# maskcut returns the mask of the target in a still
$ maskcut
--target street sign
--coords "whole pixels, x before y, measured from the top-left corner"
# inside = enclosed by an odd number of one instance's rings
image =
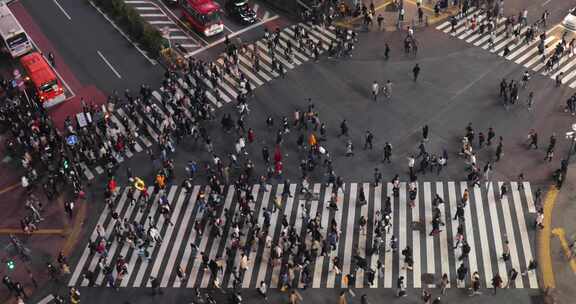
[[[73,146],[77,144],[78,143],[78,139],[76,135],[72,134],[73,135],[69,135],[66,139],[68,145]]]
[[[88,122],[88,120],[84,112],[80,112],[82,113],[77,113],[76,116],[77,121],[80,128],[87,126]]]

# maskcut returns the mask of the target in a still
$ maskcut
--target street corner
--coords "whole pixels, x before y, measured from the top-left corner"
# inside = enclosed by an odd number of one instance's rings
[[[50,115],[55,126],[61,131],[65,130],[65,122],[68,117],[74,122],[77,120],[76,115],[90,109],[93,110],[89,112],[100,112],[102,105],[106,104],[107,98],[104,92],[103,92],[93,85],[89,85],[81,88],[74,96],[67,99],[63,102],[48,109]]]

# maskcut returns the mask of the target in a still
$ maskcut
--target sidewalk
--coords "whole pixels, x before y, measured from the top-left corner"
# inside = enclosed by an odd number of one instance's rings
[[[576,259],[572,259],[572,268],[565,254],[565,248],[563,248],[562,239],[566,240],[569,245],[576,237],[576,221],[573,220],[576,218],[576,164],[572,164],[568,170],[567,176],[562,188],[558,193],[552,214],[552,233],[550,241],[550,254],[552,261],[552,267],[556,288],[554,294],[556,296],[557,302],[563,304],[574,303],[574,298],[576,298],[576,268]]]
[[[459,11],[457,6],[451,6],[444,10],[441,10],[437,16],[435,15],[433,4],[425,0],[422,6],[424,16],[422,22],[419,21],[418,14],[418,9],[416,0],[403,0],[405,13],[403,21],[399,24],[398,20],[399,10],[395,8],[392,0],[378,0],[374,2],[376,13],[373,20],[373,25],[369,30],[378,30],[377,18],[380,14],[384,18],[383,25],[383,30],[388,31],[395,31],[399,29],[405,30],[409,25],[416,28],[430,26],[445,20]],[[363,25],[363,16],[358,16],[334,22],[338,25],[352,28],[356,30],[364,30]]]
[[[18,186],[20,179],[21,173],[14,165],[14,159],[8,164],[3,164],[0,169],[3,182],[0,191],[0,201],[3,201],[0,216],[0,276],[9,276],[13,283],[19,282],[23,285],[27,296],[44,295],[57,290],[59,294],[67,295],[66,285],[50,282],[47,267],[48,261],[58,268],[57,256],[60,251],[64,251],[64,256],[69,257],[81,233],[84,220],[86,216],[87,203],[83,201],[76,202],[73,213],[73,217],[69,218],[64,211],[64,204],[70,195],[65,189],[59,196],[50,201],[46,198],[40,186],[35,188],[34,193],[44,208],[41,214],[43,220],[37,224],[38,230],[29,235],[23,233],[20,222],[22,218],[30,213],[24,205],[28,196],[25,189]],[[14,235],[29,251],[31,258],[30,262],[24,262],[10,240],[10,235]],[[16,298],[10,295],[6,286],[1,286],[0,291],[0,303],[12,304],[16,302]],[[8,261],[13,261],[16,266],[10,270],[7,265]],[[7,186],[9,180],[12,184]]]

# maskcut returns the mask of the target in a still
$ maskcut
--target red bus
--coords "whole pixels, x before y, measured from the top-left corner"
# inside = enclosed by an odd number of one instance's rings
[[[212,0],[181,0],[181,4],[183,12],[183,18],[189,22],[194,28],[194,29],[208,37],[215,35],[222,32],[224,28],[222,20],[221,21],[220,6]]]
[[[54,72],[42,55],[37,52],[33,52],[20,58],[20,62],[26,72],[27,76],[34,86],[36,94],[39,99],[45,107],[53,105],[62,101],[65,99],[65,94],[62,85]]]

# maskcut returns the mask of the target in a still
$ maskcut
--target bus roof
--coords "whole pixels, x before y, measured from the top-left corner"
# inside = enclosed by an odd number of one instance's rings
[[[22,27],[18,21],[12,13],[6,4],[0,3],[0,34],[5,40],[23,31]]]
[[[187,0],[189,5],[197,11],[202,14],[207,14],[220,10],[220,6],[215,2],[212,0]]]
[[[37,52],[33,52],[20,58],[20,62],[25,69],[28,75],[35,85],[38,87],[46,83],[57,79],[55,74],[50,67],[43,57]]]

